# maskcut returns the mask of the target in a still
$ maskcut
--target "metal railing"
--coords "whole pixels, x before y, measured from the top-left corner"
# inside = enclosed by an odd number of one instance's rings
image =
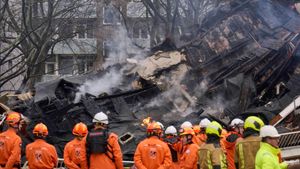
[[[280,135],[279,142],[279,146],[280,148],[291,147],[296,146],[300,146],[300,131],[295,131],[297,132],[292,132],[281,134]]]
[[[63,158],[58,158],[58,166],[54,169],[68,169],[65,167],[64,160]],[[134,161],[123,161],[124,166],[128,166],[128,165],[132,166],[134,163]],[[22,167],[22,169],[27,169],[28,167],[28,161],[26,161]],[[129,169],[131,167],[124,167],[125,169]]]

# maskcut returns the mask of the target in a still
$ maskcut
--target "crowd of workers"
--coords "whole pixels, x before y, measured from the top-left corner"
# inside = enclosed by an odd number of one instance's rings
[[[141,141],[137,146],[134,156],[134,166],[131,168],[144,169],[252,169],[276,169],[299,168],[299,165],[290,165],[282,161],[280,150],[278,144],[280,136],[276,128],[270,125],[266,125],[259,117],[251,116],[244,121],[237,118],[232,120],[230,124],[230,129],[225,130],[218,122],[210,120],[206,118],[201,120],[199,125],[193,125],[187,121],[182,123],[178,132],[174,126],[169,126],[165,129],[162,123],[152,121],[147,124],[147,138]],[[70,169],[123,169],[122,154],[117,135],[108,131],[108,126],[109,122],[106,114],[100,112],[94,115],[93,121],[94,127],[90,132],[84,123],[79,123],[74,126],[73,131],[74,139],[67,143],[64,149],[64,162],[66,167]],[[15,169],[20,168],[21,158],[21,138],[16,134],[22,117],[19,113],[13,112],[7,115],[6,121],[8,125],[8,129],[0,134],[0,169]],[[26,146],[26,157],[29,169],[52,169],[56,167],[58,160],[57,153],[54,146],[44,141],[48,134],[47,126],[42,123],[38,123],[34,128],[33,133],[36,140]]]

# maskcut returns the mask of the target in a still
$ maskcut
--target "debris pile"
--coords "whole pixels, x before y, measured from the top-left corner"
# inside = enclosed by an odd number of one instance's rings
[[[92,117],[100,110],[107,113],[110,119],[110,129],[119,134],[125,160],[131,159],[138,141],[144,137],[144,127],[140,125],[142,120],[149,116],[165,124],[176,125],[188,119],[198,124],[200,119],[205,116],[221,121],[226,121],[225,117],[247,116],[251,114],[259,115],[267,122],[271,120],[300,93],[300,69],[299,60],[300,52],[299,48],[300,36],[300,16],[287,5],[278,1],[254,1],[234,0],[224,4],[208,14],[198,32],[197,36],[190,41],[174,50],[164,50],[163,46],[154,48],[149,56],[143,60],[128,58],[128,64],[132,66],[121,83],[125,86],[132,85],[126,90],[121,88],[111,89],[112,93],[103,93],[99,95],[92,93],[86,93],[74,102],[81,86],[88,80],[100,78],[104,73],[73,78],[64,78],[48,82],[37,84],[32,98],[12,97],[8,100],[2,101],[12,109],[20,112],[31,120],[26,129],[27,133],[23,137],[26,143],[31,142],[33,137],[30,132],[35,124],[39,122],[45,123],[49,129],[48,141],[55,146],[61,157],[64,145],[72,138],[71,131],[74,125],[81,121],[91,126]],[[283,124],[284,131],[290,130]],[[107,71],[112,68],[108,66]]]

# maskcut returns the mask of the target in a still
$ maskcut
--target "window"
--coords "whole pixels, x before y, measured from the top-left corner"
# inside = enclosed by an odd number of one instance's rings
[[[143,39],[147,39],[148,37],[148,30],[147,32],[146,28],[142,29],[141,30],[141,38]]]
[[[111,5],[106,5],[108,6],[104,6],[103,11],[103,24],[107,25],[112,24],[110,25],[117,24],[121,24],[121,16],[120,11]]]
[[[94,56],[76,56],[75,62],[76,62],[77,69],[75,73],[76,74],[82,74],[87,72],[91,70],[92,70],[93,66],[93,63],[96,57]]]
[[[94,24],[93,22],[90,22],[86,23],[82,23],[77,26],[77,31],[76,29],[77,37],[78,38],[93,38],[95,37],[94,32]]]
[[[87,22],[87,28],[86,26],[87,34],[87,38],[94,38],[95,36],[94,37],[94,32],[95,26],[94,28],[94,23],[89,22],[88,24]]]
[[[80,38],[86,38],[86,28],[84,24],[79,24],[77,27],[76,33],[77,31],[77,37]]]
[[[140,31],[139,27],[133,27],[133,36],[131,37],[135,38],[139,38],[140,36]]]
[[[72,56],[62,56],[60,57],[59,58],[59,74],[65,75],[69,75],[73,74],[73,72],[74,60]]]
[[[138,38],[147,39],[148,37],[148,32],[147,28],[144,24],[144,23],[139,22],[135,24],[132,31],[132,37],[134,38]]]
[[[57,70],[56,56],[48,56],[45,61],[45,74],[54,75],[57,73],[56,68]]]
[[[45,74],[54,75],[55,73],[55,63],[45,63]]]
[[[103,44],[103,55],[104,57],[108,57],[110,52],[112,51],[112,43],[108,41],[104,41]]]

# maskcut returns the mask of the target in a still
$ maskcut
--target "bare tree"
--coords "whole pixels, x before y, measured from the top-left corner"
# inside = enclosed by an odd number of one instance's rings
[[[184,32],[193,33],[193,27],[201,25],[203,19],[206,14],[215,7],[218,6],[221,1],[219,0],[158,0],[154,1],[150,0],[141,0],[145,6],[151,20],[151,25],[149,25],[150,34],[152,46],[160,43],[160,39],[161,39],[160,35],[164,34],[165,38],[174,39],[176,35],[186,33]],[[160,28],[164,28],[161,31]]]
[[[49,56],[48,55],[57,43],[71,38],[75,36],[76,31],[67,32],[67,28],[71,26],[80,18],[83,18],[89,16],[92,8],[95,8],[95,4],[94,0],[15,0],[1,0],[0,17],[1,28],[0,43],[1,47],[0,54],[0,66],[3,67],[8,63],[10,63],[9,68],[0,72],[0,88],[12,79],[22,74],[24,75],[22,85],[30,88],[40,79],[40,75],[42,75],[42,66]],[[12,33],[8,36],[8,32]]]

